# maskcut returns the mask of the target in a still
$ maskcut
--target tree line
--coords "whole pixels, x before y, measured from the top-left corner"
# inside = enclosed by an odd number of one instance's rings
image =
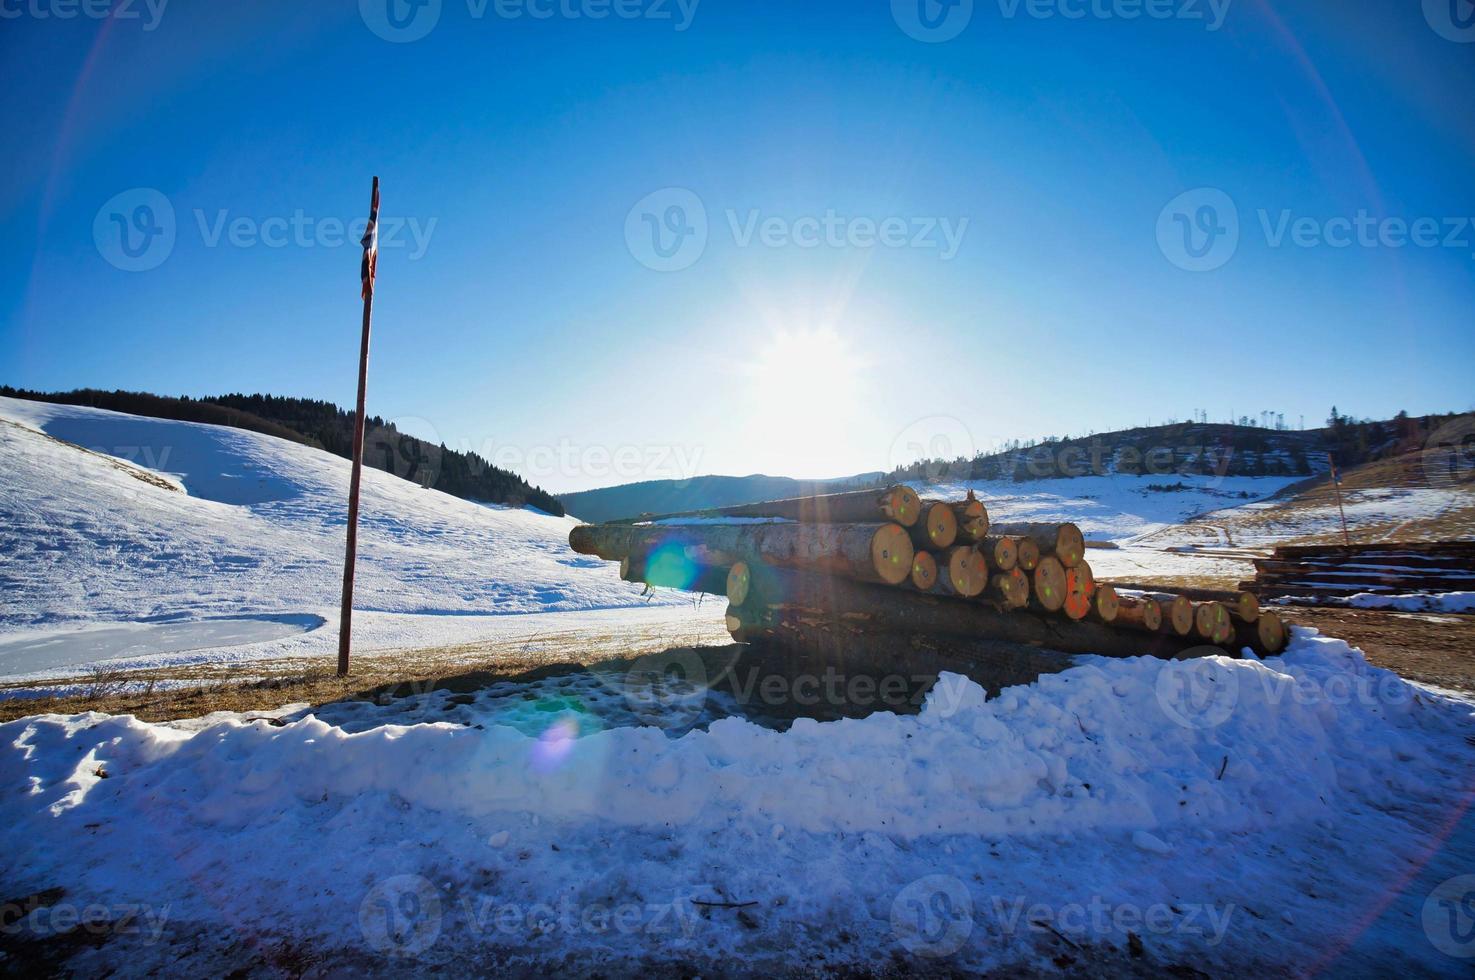
[[[351,458],[354,414],[328,401],[271,395],[235,393],[201,398],[161,396],[139,392],[81,389],[65,392],[40,392],[0,385],[0,395],[53,403],[92,407],[156,418],[221,425],[256,432],[319,448],[343,458]],[[563,517],[563,505],[551,494],[510,472],[495,466],[475,452],[461,452],[403,433],[378,415],[366,418],[365,464],[455,496],[483,503],[531,507]]]

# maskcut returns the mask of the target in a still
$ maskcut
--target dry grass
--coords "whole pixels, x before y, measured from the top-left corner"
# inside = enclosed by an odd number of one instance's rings
[[[0,698],[0,722],[39,713],[69,714],[87,711],[132,715],[149,722],[198,717],[217,711],[248,712],[269,711],[295,702],[316,705],[347,699],[372,699],[439,688],[469,690],[501,680],[527,680],[602,662],[620,660],[674,647],[723,645],[731,643],[718,614],[709,628],[675,630],[646,627],[603,631],[570,630],[511,640],[415,650],[378,651],[353,657],[350,677],[338,678],[333,663],[325,659],[286,659],[126,671],[100,667],[68,683],[80,689],[66,696]],[[11,691],[53,688],[59,683],[40,681],[5,688]]]

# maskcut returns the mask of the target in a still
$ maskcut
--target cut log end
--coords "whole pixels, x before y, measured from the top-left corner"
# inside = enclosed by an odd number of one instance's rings
[[[952,504],[951,508],[957,521],[959,538],[966,541],[981,542],[987,535],[990,524],[986,508],[983,503],[973,498],[971,490],[966,501]]]
[[[1197,636],[1211,643],[1220,644],[1228,642],[1235,633],[1227,608],[1219,601],[1207,601],[1199,604],[1194,611],[1194,631]]]
[[[1073,567],[1083,561],[1085,548],[1083,534],[1075,523],[1063,523],[1059,527],[1054,551],[1055,555],[1064,566]]]
[[[1170,599],[1164,600],[1160,605],[1163,621],[1167,626],[1168,630],[1178,636],[1187,636],[1194,630],[1194,610],[1191,601],[1183,596],[1175,596]]]
[[[1281,620],[1277,613],[1270,611],[1262,611],[1255,622],[1256,633],[1264,652],[1271,654],[1278,654],[1284,650],[1287,640],[1285,629]]]
[[[1008,571],[994,574],[990,580],[990,588],[991,596],[1005,607],[1011,609],[1019,609],[1028,605],[1030,594],[1029,577],[1017,567]]]
[[[988,585],[988,569],[980,553],[974,548],[967,546],[955,546],[946,553],[946,575],[948,588],[959,595],[971,598],[980,595]]]
[[[1018,542],[1015,538],[1008,536],[989,537],[980,547],[989,565],[994,570],[1000,572],[1006,572],[1016,567],[1018,563]]]
[[[747,562],[738,561],[729,570],[727,580],[727,596],[732,606],[741,606],[746,602],[751,584],[751,573]]]
[[[1018,541],[1017,550],[1017,556],[1018,566],[1027,572],[1032,572],[1038,565],[1042,553],[1037,543],[1032,538],[1023,538]]]
[[[915,550],[908,532],[898,524],[886,524],[877,529],[871,541],[871,556],[876,573],[886,584],[897,585],[908,579],[911,573]]]
[[[1059,611],[1063,607],[1066,597],[1066,577],[1065,570],[1060,561],[1053,556],[1043,556],[1033,573],[1033,594],[1042,607],[1051,612]]]
[[[920,546],[932,550],[940,551],[951,547],[957,539],[959,528],[957,518],[951,506],[943,502],[925,502],[922,506],[922,518],[914,528],[914,537]]]
[[[1257,621],[1260,614],[1260,608],[1258,598],[1250,592],[1241,592],[1236,597],[1233,603],[1229,608],[1232,616],[1246,623],[1253,623]]]
[[[1105,623],[1114,623],[1118,617],[1120,610],[1120,601],[1115,589],[1109,585],[1101,585],[1096,588],[1093,604],[1093,610],[1096,618]]]
[[[930,591],[936,586],[938,577],[938,566],[935,558],[930,552],[922,551],[914,555],[910,578],[912,585],[920,591]]]
[[[904,527],[911,527],[919,522],[922,512],[921,500],[915,491],[903,484],[889,488],[884,494],[881,505],[883,515]]]

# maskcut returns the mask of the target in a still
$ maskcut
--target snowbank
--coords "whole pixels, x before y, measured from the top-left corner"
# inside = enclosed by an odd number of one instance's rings
[[[161,935],[177,938],[248,935],[330,951],[343,963],[392,955],[403,969],[516,959],[584,969],[654,961],[781,963],[872,962],[892,956],[952,956],[947,965],[977,970],[1031,956],[1050,937],[993,915],[1021,900],[1215,909],[1227,916],[1213,943],[1179,923],[1149,936],[1153,956],[1246,963],[1282,949],[1286,967],[1321,953],[1348,929],[1345,901],[1369,901],[1421,851],[1423,830],[1452,814],[1473,762],[1471,706],[1430,695],[1369,664],[1346,644],[1299,631],[1284,657],[1267,661],[1098,659],[986,702],[976,684],[945,674],[920,715],[797,724],[783,733],[730,717],[675,739],[653,726],[582,732],[572,707],[549,711],[538,734],[491,723],[388,725],[351,733],[311,716],[285,724],[229,718],[195,731],[96,714],[35,717],[0,726],[0,873],[17,895],[62,885],[76,900],[168,911]],[[599,929],[587,922],[590,909],[650,910],[660,905],[669,931]],[[969,916],[941,923],[956,945],[908,923],[920,889],[919,915],[968,905]],[[141,935],[130,947],[130,971],[169,961]],[[1425,969],[1443,954],[1388,940]],[[573,909],[572,924],[530,915],[538,908]],[[1084,936],[1084,941],[1125,947],[1125,934]],[[1326,841],[1356,853],[1356,861],[1328,858]],[[755,902],[736,911],[699,902]],[[510,906],[505,929],[491,912]]]
[[[1399,611],[1461,613],[1475,612],[1475,592],[1448,592],[1446,593],[1392,595],[1369,593],[1358,593],[1347,598],[1347,604],[1354,607],[1368,609],[1390,609]]]

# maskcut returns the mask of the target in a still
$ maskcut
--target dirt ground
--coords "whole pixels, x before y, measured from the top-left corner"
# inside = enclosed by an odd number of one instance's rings
[[[441,688],[467,692],[500,681],[531,681],[600,664],[612,666],[675,650],[697,649],[714,681],[733,671],[739,680],[754,668],[765,674],[814,669],[813,664],[782,663],[731,643],[717,616],[710,630],[685,631],[679,636],[649,629],[545,634],[528,640],[417,650],[389,651],[355,658],[351,677],[339,678],[324,660],[285,660],[152,671],[100,673],[87,678],[77,693],[64,697],[15,697],[0,699],[0,723],[36,713],[93,711],[134,715],[149,722],[199,717],[218,711],[268,711],[290,704],[318,705],[343,700],[382,700]],[[1313,627],[1362,649],[1370,661],[1410,679],[1448,689],[1475,694],[1475,616],[1393,612],[1314,607],[1280,608],[1290,624]],[[1041,670],[1061,670],[1065,661],[1048,663],[1027,651],[993,652],[969,664],[937,665],[969,674],[995,694],[1003,686],[1027,682]],[[918,686],[912,683],[906,700],[912,702]],[[192,687],[170,686],[188,680]]]
[[[1475,616],[1426,613],[1405,613],[1329,607],[1276,607],[1286,622],[1295,625],[1318,628],[1324,634],[1346,640],[1351,645],[1362,649],[1371,663],[1393,670],[1405,678],[1436,686],[1475,694]]]

